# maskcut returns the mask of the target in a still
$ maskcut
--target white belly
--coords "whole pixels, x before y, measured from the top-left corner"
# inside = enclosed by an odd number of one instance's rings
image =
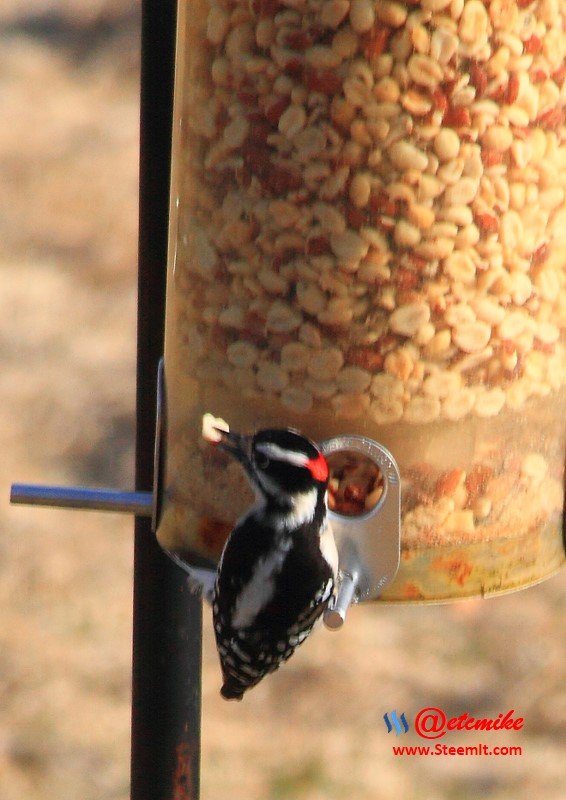
[[[320,549],[323,556],[331,568],[334,578],[337,579],[338,569],[338,553],[333,533],[330,525],[327,520],[320,535]]]

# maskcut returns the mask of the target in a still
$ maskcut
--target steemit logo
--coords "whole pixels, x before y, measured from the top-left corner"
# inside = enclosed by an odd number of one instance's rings
[[[385,713],[383,718],[389,734],[394,729],[397,737],[398,736],[409,731],[409,726],[403,712],[400,716],[398,716],[396,710]]]

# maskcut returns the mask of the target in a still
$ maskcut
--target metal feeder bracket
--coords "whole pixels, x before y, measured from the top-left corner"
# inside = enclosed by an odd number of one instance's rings
[[[131,514],[142,517],[151,517],[153,532],[157,529],[161,508],[161,474],[163,463],[162,452],[164,445],[165,405],[164,366],[162,358],[158,365],[157,388],[156,421],[153,488],[152,492],[105,489],[95,489],[83,487],[67,487],[26,484],[12,484],[9,502],[13,504],[55,507],[60,508],[105,511]]]
[[[384,491],[377,504],[363,515],[347,516],[328,510],[328,518],[337,543],[339,554],[339,587],[335,602],[324,614],[324,623],[329,629],[341,628],[350,604],[377,598],[383,589],[396,575],[400,559],[400,476],[399,469],[392,455],[384,446],[364,436],[343,435],[321,442],[321,450],[326,456],[338,451],[359,452],[374,462],[380,470],[384,480]]]

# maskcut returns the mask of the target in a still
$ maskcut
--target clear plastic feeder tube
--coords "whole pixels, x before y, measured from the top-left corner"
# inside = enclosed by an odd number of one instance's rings
[[[205,411],[224,418],[235,431],[291,424],[318,441],[342,434],[364,435],[390,449],[401,470],[401,567],[382,597],[391,600],[438,600],[518,589],[552,574],[564,561],[562,522],[565,437],[564,353],[566,236],[565,1],[423,0],[408,3],[370,0],[180,0],[178,37],[166,344],[169,425],[164,514],[158,535],[166,547],[216,560],[230,526],[253,499],[238,466],[200,442],[200,420]]]

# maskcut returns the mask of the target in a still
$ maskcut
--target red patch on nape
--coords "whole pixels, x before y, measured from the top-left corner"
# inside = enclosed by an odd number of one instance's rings
[[[314,479],[318,481],[323,482],[327,480],[329,475],[329,470],[327,462],[323,455],[321,453],[315,458],[309,459],[306,465]]]

